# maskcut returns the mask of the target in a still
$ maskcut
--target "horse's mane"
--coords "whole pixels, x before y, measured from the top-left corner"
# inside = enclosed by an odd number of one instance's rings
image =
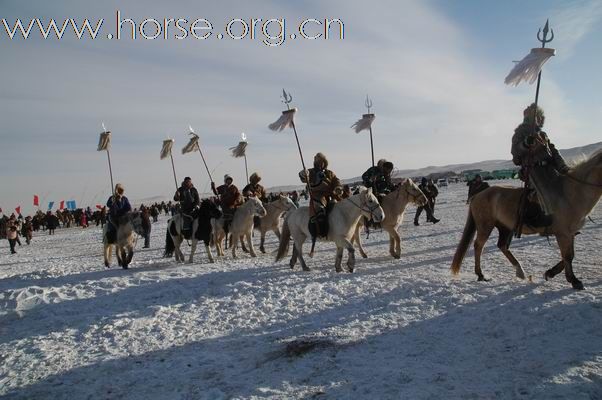
[[[574,172],[578,174],[584,170],[588,170],[599,164],[602,164],[602,149],[592,154],[590,157],[578,162],[571,167],[571,172]]]

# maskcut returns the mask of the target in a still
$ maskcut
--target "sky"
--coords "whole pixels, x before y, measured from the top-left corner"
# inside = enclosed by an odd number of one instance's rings
[[[273,133],[267,127],[286,108],[279,98],[283,87],[292,94],[298,132],[306,164],[318,150],[326,154],[333,170],[342,178],[358,176],[371,165],[369,137],[365,131],[357,135],[349,128],[365,111],[364,100],[368,93],[373,100],[375,157],[389,159],[400,169],[508,158],[513,130],[521,121],[523,108],[534,100],[535,85],[505,86],[503,80],[514,64],[540,43],[535,36],[548,17],[555,36],[550,46],[558,52],[544,67],[540,103],[546,113],[546,131],[559,149],[581,146],[602,140],[597,120],[602,110],[600,98],[602,59],[600,50],[602,1],[546,1],[406,0],[361,2],[353,0],[288,2],[284,1],[157,2],[153,1],[54,2],[0,0],[0,16],[11,28],[18,17],[26,25],[36,17],[46,26],[50,19],[104,21],[97,39],[77,39],[69,27],[62,38],[43,39],[35,24],[28,39],[10,37],[0,23],[0,207],[9,212],[18,205],[31,212],[33,194],[39,194],[44,209],[48,201],[76,200],[79,207],[104,203],[111,192],[106,153],[96,151],[103,121],[112,133],[111,157],[114,181],[124,183],[129,199],[169,196],[176,190],[170,161],[158,159],[163,139],[174,138],[174,160],[178,182],[189,175],[199,190],[207,192],[209,180],[198,154],[181,155],[180,149],[186,144],[189,124],[200,135],[202,148],[215,181],[219,184],[227,172],[241,189],[245,182],[244,160],[232,158],[228,149],[238,143],[242,131],[247,134],[249,172],[258,171],[265,186],[297,184],[301,164],[292,131]],[[164,38],[152,40],[127,38],[127,23],[119,41],[106,35],[115,33],[116,11],[140,25],[147,18],[208,19],[215,27],[207,40]],[[285,18],[287,39],[279,46],[266,46],[258,24],[255,39],[216,38],[229,21],[240,18],[250,23],[251,19]],[[344,23],[344,40],[332,29],[330,39],[290,39],[302,20],[338,18]],[[319,27],[309,24],[309,34],[317,34]],[[233,34],[239,34],[241,23],[235,22]],[[169,36],[179,33],[172,25]]]

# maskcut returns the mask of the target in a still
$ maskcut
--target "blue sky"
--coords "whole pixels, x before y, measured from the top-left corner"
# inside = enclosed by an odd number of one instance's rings
[[[112,157],[115,180],[125,184],[128,197],[137,199],[158,195],[168,196],[175,190],[169,162],[158,160],[161,141],[168,135],[174,138],[177,151],[186,143],[189,123],[200,135],[207,160],[218,184],[228,172],[239,186],[244,186],[244,163],[229,156],[228,148],[236,144],[242,131],[249,136],[249,168],[260,173],[266,186],[295,183],[300,166],[292,133],[272,133],[266,128],[284,108],[278,98],[283,86],[292,93],[299,111],[297,123],[306,161],[318,150],[328,155],[332,169],[341,177],[359,176],[370,164],[369,137],[364,133],[357,135],[348,127],[364,112],[363,103],[367,92],[372,97],[377,118],[374,124],[376,158],[388,158],[400,169],[494,159],[508,159],[512,131],[519,122],[523,107],[533,100],[535,86],[507,87],[502,83],[513,62],[538,45],[535,35],[548,17],[557,37],[551,45],[559,53],[545,65],[541,101],[547,115],[547,131],[559,148],[569,148],[602,140],[596,118],[602,111],[600,99],[602,56],[600,50],[602,7],[601,1],[366,1],[333,1],[227,1],[202,4],[197,1],[182,1],[172,4],[157,1],[93,2],[4,1],[0,6],[0,16],[13,24],[15,19],[106,18],[101,39],[79,41],[68,35],[60,41],[33,38],[10,41],[0,30],[0,140],[0,206],[7,211],[20,204],[29,208],[33,193],[41,195],[43,202],[76,199],[81,205],[102,203],[110,193],[105,153],[95,152],[102,121],[113,131]],[[224,23],[233,18],[287,18],[288,32],[302,18],[339,18],[345,22],[345,40],[287,40],[281,47],[267,47],[258,40],[107,40],[105,34],[113,30],[116,10],[140,23],[145,17],[208,18],[220,32]],[[209,182],[199,156],[174,154],[179,181],[188,174],[202,191]]]

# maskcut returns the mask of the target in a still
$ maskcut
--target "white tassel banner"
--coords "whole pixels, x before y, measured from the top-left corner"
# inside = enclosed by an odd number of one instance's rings
[[[269,125],[269,129],[273,131],[282,131],[285,129],[294,125],[294,119],[297,109],[298,108],[294,108],[289,110],[283,111],[279,119],[273,123]]]
[[[516,86],[522,81],[526,81],[530,84],[533,84],[536,80],[543,66],[551,57],[555,55],[555,50],[550,48],[533,48],[530,53],[517,63],[505,79],[505,84]]]
[[[111,132],[105,131],[106,132],[100,133],[100,136],[97,150],[100,151],[107,150],[110,148],[111,136]]]
[[[199,140],[199,136],[192,132],[190,132],[191,137],[188,143],[182,150],[182,154],[186,154],[195,151],[200,148],[199,147],[198,140]]]
[[[361,119],[355,123],[350,127],[357,133],[358,133],[364,130],[368,130],[370,129],[372,124],[375,119],[375,114],[364,114]]]
[[[171,155],[172,149],[174,143],[174,139],[167,139],[163,141],[163,144],[160,155],[160,159],[162,160],[166,158]]]

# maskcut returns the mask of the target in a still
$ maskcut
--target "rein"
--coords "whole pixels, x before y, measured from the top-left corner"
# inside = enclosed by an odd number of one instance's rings
[[[362,204],[367,207],[367,210],[362,207],[361,205],[357,205],[351,198],[348,198],[349,202],[362,211],[366,211],[370,213],[371,220],[372,218],[373,220],[374,212],[374,211],[381,207],[379,203],[377,202],[376,206],[371,208],[369,206],[368,208],[365,202]]]

